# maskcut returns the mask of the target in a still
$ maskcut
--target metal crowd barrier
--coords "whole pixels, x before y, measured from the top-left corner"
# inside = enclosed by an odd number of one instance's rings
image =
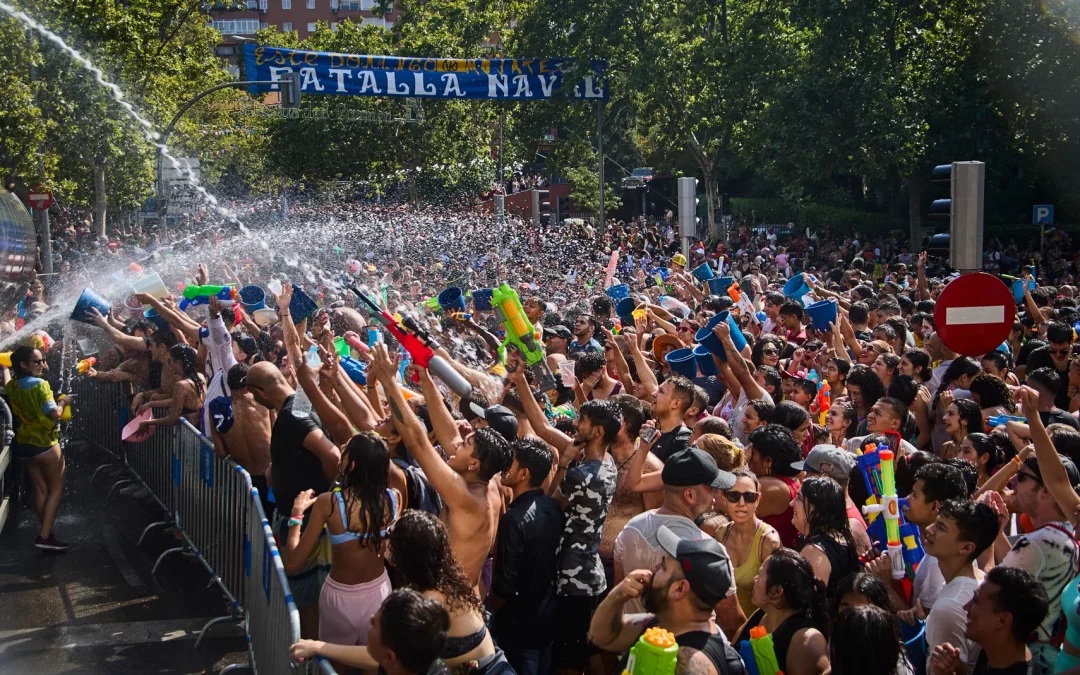
[[[174,527],[180,544],[160,554],[151,573],[155,574],[165,558],[178,552],[196,558],[230,603],[230,614],[212,619],[203,627],[195,644],[197,649],[213,624],[240,620],[248,637],[249,664],[227,666],[222,673],[241,668],[272,675],[336,675],[329,662],[321,659],[300,664],[292,663],[288,648],[300,638],[300,621],[270,524],[248,473],[230,459],[216,457],[212,441],[184,419],[178,426],[158,427],[145,443],[120,442],[121,432],[130,416],[129,400],[121,385],[101,384],[85,378],[76,386],[77,406],[69,431],[114,457],[114,461],[96,468],[94,478],[104,469],[119,468],[132,477],[121,477],[110,487],[110,499],[120,486],[136,484],[146,489],[164,514],[163,519],[145,526],[138,544],[156,527]]]

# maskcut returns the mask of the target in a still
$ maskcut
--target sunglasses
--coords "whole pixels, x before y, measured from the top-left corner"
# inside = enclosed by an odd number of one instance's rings
[[[33,364],[40,365],[45,363],[46,359],[42,358],[40,359],[32,359],[28,361],[28,363]]]
[[[750,491],[743,492],[735,491],[726,491],[723,493],[725,498],[728,502],[733,504],[737,503],[741,500],[745,500],[747,504],[755,504],[760,496],[758,492]]]
[[[692,332],[692,328],[687,326],[679,326],[677,329],[678,332]]]
[[[1016,475],[1017,481],[1018,483],[1027,480],[1031,480],[1040,483],[1042,483],[1041,479],[1025,471],[1019,471]]]
[[[771,356],[776,355],[778,355],[779,351],[775,349],[770,349],[772,350],[764,350],[762,351],[763,355]]]
[[[1068,356],[1071,352],[1071,348],[1067,348],[1065,349],[1047,349],[1051,355]]]

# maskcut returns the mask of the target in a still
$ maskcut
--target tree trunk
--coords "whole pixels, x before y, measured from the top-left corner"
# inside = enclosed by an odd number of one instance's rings
[[[910,241],[909,252],[917,254],[921,249],[921,186],[917,178],[910,176],[907,180],[909,196],[909,213]]]
[[[99,237],[106,237],[106,202],[105,179],[105,162],[95,161],[92,165],[94,192],[93,213],[94,223]]]
[[[716,171],[714,164],[710,163],[704,172],[706,191],[707,213],[707,220],[710,244],[714,242],[720,237],[720,223],[716,221],[715,214],[718,195],[718,189]]]

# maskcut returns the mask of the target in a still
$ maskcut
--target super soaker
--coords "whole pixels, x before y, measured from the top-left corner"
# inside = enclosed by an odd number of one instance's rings
[[[637,642],[630,650],[629,657],[623,675],[674,675],[676,671],[678,652],[679,647],[676,643],[674,634],[662,628],[652,627],[646,629]]]
[[[925,554],[922,548],[917,528],[913,525],[904,521],[901,508],[905,500],[898,499],[895,486],[894,452],[884,445],[879,445],[876,451],[863,453],[859,458],[860,467],[876,459],[878,464],[879,490],[875,493],[868,481],[868,487],[874,495],[862,509],[868,517],[868,532],[872,540],[884,541],[887,554],[890,558],[892,577],[897,580],[904,579],[913,580],[915,571]],[[885,526],[882,534],[882,520]]]
[[[826,416],[831,406],[831,389],[828,381],[823,381],[818,391],[815,401],[817,405],[820,417],[819,424],[824,425]]]
[[[190,285],[185,287],[182,294],[184,299],[178,304],[181,311],[185,310],[191,306],[196,306],[204,304],[209,304],[210,297],[216,297],[220,300],[229,302],[235,301],[238,296],[238,292],[236,288],[232,286],[222,286],[206,285],[200,286]]]
[[[767,633],[766,629],[761,626],[756,626],[750,629],[750,639],[739,643],[738,650],[746,669],[748,675],[782,675],[783,671],[777,661],[772,635]]]
[[[524,311],[516,291],[505,282],[492,290],[491,305],[496,311],[506,330],[506,339],[502,345],[503,349],[509,343],[513,343],[521,352],[527,364],[533,371],[536,378],[538,388],[541,392],[556,388],[555,378],[546,361],[545,354],[540,342],[540,338]]]
[[[1005,425],[1009,422],[1015,421],[1021,423],[1027,423],[1026,417],[1003,415],[996,416],[989,416],[985,418],[986,424],[988,428],[992,429],[998,426]]]
[[[91,356],[76,363],[73,369],[76,372],[80,374],[86,374],[96,363],[96,357]]]

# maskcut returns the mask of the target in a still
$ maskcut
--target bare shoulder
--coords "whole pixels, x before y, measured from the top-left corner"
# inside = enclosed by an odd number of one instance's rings
[[[645,462],[645,469],[650,470],[659,471],[663,469],[664,465],[662,461],[657,456],[650,451]]]
[[[704,652],[690,647],[680,647],[678,653],[676,671],[677,675],[718,675],[715,667],[712,662]]]

